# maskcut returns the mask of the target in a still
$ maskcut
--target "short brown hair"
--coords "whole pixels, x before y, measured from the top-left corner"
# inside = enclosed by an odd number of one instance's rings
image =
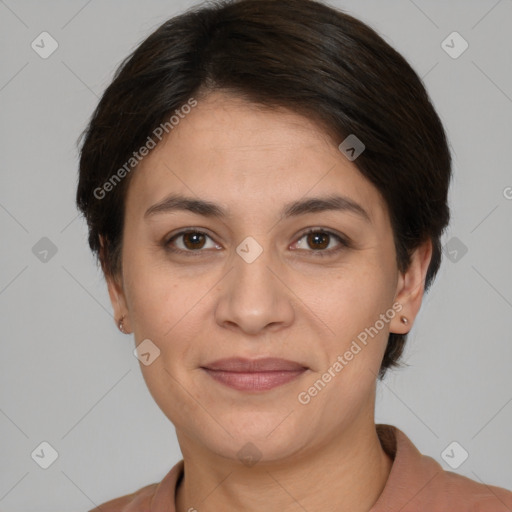
[[[121,272],[121,252],[125,199],[131,172],[101,199],[96,192],[144,144],[151,133],[191,98],[217,89],[233,93],[261,106],[284,107],[315,120],[337,144],[353,133],[365,144],[365,150],[354,162],[361,173],[379,190],[388,207],[394,236],[398,270],[407,271],[412,252],[430,237],[433,251],[425,282],[425,291],[429,288],[440,266],[442,252],[440,238],[451,217],[447,198],[451,172],[451,156],[442,124],[419,77],[405,59],[367,25],[343,12],[314,0],[222,0],[202,6],[197,6],[167,21],[145,39],[119,66],[112,82],[104,93],[81,139],[79,178],[76,201],[89,226],[89,246],[99,260],[105,273],[115,276]],[[397,365],[408,335],[390,333],[379,376],[383,377],[387,368]],[[100,247],[100,234],[105,241],[105,248]]]

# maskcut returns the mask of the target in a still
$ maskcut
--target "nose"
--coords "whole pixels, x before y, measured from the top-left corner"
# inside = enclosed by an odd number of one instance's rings
[[[294,310],[292,302],[293,294],[283,281],[283,273],[279,263],[272,256],[270,250],[265,249],[253,260],[242,252],[234,254],[233,266],[221,283],[221,289],[215,311],[216,321],[220,326],[234,330],[239,330],[248,335],[257,335],[263,332],[275,331],[288,327],[294,320]],[[254,251],[254,246],[249,249]]]

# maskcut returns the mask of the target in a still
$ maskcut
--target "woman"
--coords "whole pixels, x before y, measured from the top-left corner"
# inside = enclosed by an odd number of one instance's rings
[[[391,425],[374,425],[376,383],[390,367],[397,366],[408,334],[441,262],[440,238],[449,221],[448,191],[451,174],[451,160],[444,129],[418,76],[405,60],[369,27],[343,13],[311,0],[240,0],[196,8],[163,24],[126,59],[102,98],[86,130],[81,155],[77,203],[89,223],[89,244],[102,265],[119,330],[134,335],[143,376],[154,399],[175,427],[183,458],[161,481],[97,507],[97,511],[133,511],[305,510],[368,511],[512,510],[512,492],[487,485],[444,470],[434,459],[420,454],[404,433]]]

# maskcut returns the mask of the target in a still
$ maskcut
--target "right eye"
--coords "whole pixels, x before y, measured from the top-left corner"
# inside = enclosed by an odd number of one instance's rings
[[[207,239],[209,239],[213,241],[209,235],[205,232],[193,229],[189,229],[180,232],[174,235],[164,244],[166,249],[172,252],[185,254],[188,256],[193,254],[190,253],[201,253]],[[213,243],[214,247],[221,248],[217,244]]]

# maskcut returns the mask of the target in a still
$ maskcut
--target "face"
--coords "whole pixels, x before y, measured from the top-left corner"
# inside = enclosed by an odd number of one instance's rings
[[[256,445],[263,460],[277,460],[314,450],[334,436],[372,421],[376,378],[390,332],[408,332],[399,319],[403,313],[411,320],[419,307],[429,251],[414,260],[408,275],[397,272],[392,231],[386,206],[377,190],[311,120],[289,111],[265,111],[218,91],[203,99],[135,169],[127,192],[122,257],[123,274],[119,281],[108,278],[109,291],[117,318],[126,313],[125,327],[134,333],[136,346],[145,341],[151,363],[140,367],[154,400],[175,426],[180,441],[209,452],[235,459],[248,441]],[[301,370],[243,375],[211,371],[213,361],[235,357],[248,359],[279,358],[295,363]],[[205,205],[175,202],[164,203],[172,195],[209,203]],[[339,196],[338,201],[321,202]]]

